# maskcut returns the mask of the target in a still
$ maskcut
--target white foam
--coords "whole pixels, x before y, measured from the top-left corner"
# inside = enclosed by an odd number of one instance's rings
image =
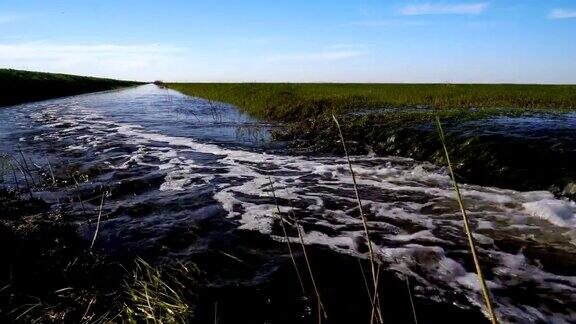
[[[115,140],[119,135],[138,147],[134,153],[125,155],[115,168],[128,168],[133,164],[155,166],[166,175],[160,191],[183,191],[211,185],[214,189],[214,197],[231,218],[237,220],[240,229],[259,231],[281,241],[283,237],[273,231],[273,224],[278,221],[277,208],[286,213],[293,212],[307,216],[299,220],[303,228],[314,224],[313,230],[302,231],[305,243],[323,245],[340,252],[367,258],[363,244],[365,235],[358,213],[347,163],[343,158],[323,157],[284,156],[227,148],[217,145],[203,143],[190,138],[167,135],[147,130],[143,126],[105,121],[88,108],[77,106],[69,114],[62,116],[57,107],[51,107],[33,115],[54,129],[45,136],[57,139],[74,135],[76,140],[83,142],[69,146],[87,149],[86,144],[97,149],[102,142]],[[450,180],[445,171],[426,163],[418,163],[407,158],[352,157],[365,211],[369,216],[368,225],[378,259],[388,267],[411,276],[428,289],[434,289],[437,294],[460,292],[480,307],[482,303],[477,277],[473,270],[465,268],[462,261],[448,253],[448,249],[466,255],[467,247],[462,228],[462,221]],[[568,228],[574,233],[576,207],[573,202],[558,200],[549,192],[522,192],[462,184],[462,193],[470,216],[483,234],[474,234],[481,253],[488,255],[493,263],[494,277],[487,283],[491,289],[528,285],[537,286],[542,295],[552,300],[557,296],[576,303],[576,278],[549,273],[537,267],[521,253],[511,254],[498,250],[491,234],[496,233],[500,236],[530,235],[541,240],[551,237],[556,245],[560,242],[570,245],[575,235],[565,237]],[[529,322],[551,319],[558,322],[576,320],[573,314],[557,314],[540,305],[528,305],[495,295],[497,310],[503,321]],[[279,207],[270,198],[269,176],[271,172]],[[160,162],[149,163],[145,158],[152,156]],[[199,153],[211,156],[207,163],[206,156],[196,157]],[[163,146],[148,144],[159,141]],[[294,207],[287,202],[299,202]],[[296,243],[298,237],[289,237]],[[331,229],[324,233],[321,228]],[[61,129],[65,125],[73,126]]]
[[[530,216],[540,218],[560,227],[573,227],[576,225],[575,212],[574,214],[575,206],[574,202],[570,202],[556,199],[545,199],[532,202],[523,203],[523,205],[527,212]]]

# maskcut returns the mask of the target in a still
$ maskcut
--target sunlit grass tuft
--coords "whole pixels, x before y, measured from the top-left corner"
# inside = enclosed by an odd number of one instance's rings
[[[187,323],[192,316],[194,308],[186,302],[183,292],[174,284],[174,278],[168,278],[158,269],[152,266],[142,259],[138,258],[132,276],[131,280],[125,283],[125,291],[129,300],[124,307],[124,314],[127,321],[131,323],[139,323],[143,322],[152,323]]]
[[[342,84],[294,83],[169,83],[165,86],[185,94],[233,104],[251,115],[268,120],[288,122],[299,122],[308,118],[315,118],[321,116],[328,117],[333,113],[345,113],[363,109],[391,107],[395,108],[424,106],[441,110],[456,110],[456,114],[462,115],[463,111],[476,114],[476,108],[496,108],[483,112],[493,114],[505,108],[515,108],[512,110],[557,108],[572,109],[576,108],[576,85],[526,85],[504,84]]]

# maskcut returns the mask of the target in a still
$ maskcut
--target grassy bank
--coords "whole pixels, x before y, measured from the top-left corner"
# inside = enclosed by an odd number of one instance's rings
[[[438,108],[455,108],[459,109],[476,108],[516,108],[529,109],[552,108],[576,108],[576,85],[516,85],[448,84],[275,84],[253,83],[167,83],[168,87],[186,94],[234,104],[254,116],[270,120],[290,122],[334,112],[339,113],[369,108],[424,106]]]
[[[60,74],[33,72],[8,69],[0,69],[0,107],[22,103],[91,92],[109,90],[138,84],[136,82],[107,79]]]
[[[462,128],[467,122],[497,116],[539,116],[543,113],[555,113],[576,110],[576,85],[454,85],[430,84],[230,84],[168,83],[168,87],[186,94],[234,104],[247,113],[263,119],[285,123],[286,127],[274,134],[276,139],[284,140],[305,153],[343,153],[331,115],[335,113],[341,121],[344,137],[351,142],[350,153],[404,156],[441,165],[445,163],[434,121],[434,116],[439,116],[446,125],[448,145],[459,179],[464,182],[522,190],[550,190],[557,194],[573,196],[574,190],[567,190],[576,180],[576,174],[571,166],[574,160],[571,147],[558,131],[553,135],[544,133],[540,136],[559,136],[557,141],[533,141],[529,138],[512,134],[483,132],[481,126]],[[567,148],[549,148],[555,145]]]

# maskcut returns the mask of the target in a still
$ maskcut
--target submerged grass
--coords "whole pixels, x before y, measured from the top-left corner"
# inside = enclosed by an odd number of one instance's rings
[[[423,106],[437,108],[467,109],[471,108],[513,108],[530,109],[553,108],[571,109],[576,108],[576,85],[527,85],[505,84],[333,84],[261,83],[167,83],[166,86],[185,94],[234,104],[251,115],[269,120],[289,122],[335,113],[349,112],[360,109],[391,107],[408,107]]]

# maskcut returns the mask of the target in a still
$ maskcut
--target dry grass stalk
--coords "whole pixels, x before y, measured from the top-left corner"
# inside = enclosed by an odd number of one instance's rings
[[[56,181],[51,164],[48,158],[46,158],[49,168],[49,170],[53,186],[56,186]]]
[[[498,322],[493,309],[490,296],[477,255],[476,248],[469,222],[469,220],[463,201],[458,184],[455,177],[449,155],[446,144],[445,136],[439,117],[436,115],[436,123],[445,155],[452,184],[456,193],[458,203],[463,219],[464,226],[468,242],[469,248],[471,252],[476,271],[480,284],[483,297],[490,319],[493,324],[497,324]]]
[[[92,249],[95,243],[99,230],[100,223],[102,212],[103,205],[105,196],[106,196],[107,192],[104,192],[101,197],[100,205],[99,210],[96,227],[95,231],[90,247],[90,249]]]
[[[413,315],[414,323],[417,324],[418,324],[418,322],[416,310],[413,298],[411,291],[409,280],[409,277],[405,275],[404,276],[408,293],[412,311]]]
[[[371,312],[370,323],[372,324],[375,318],[375,314],[376,315],[380,316],[375,320],[379,320],[381,324],[383,321],[381,317],[381,313],[376,314],[380,309],[378,292],[380,277],[381,265],[382,264],[378,263],[376,272],[376,276],[374,289],[375,293],[374,292],[373,298],[371,302]]]
[[[269,183],[273,197],[280,220],[281,228],[282,228],[285,241],[286,241],[290,256],[298,278],[302,291],[303,295],[306,295],[305,288],[301,275],[296,262],[289,238],[287,232],[285,224],[285,220],[280,210],[275,193],[273,183],[271,177],[268,177]]]
[[[324,306],[321,299],[320,295],[313,272],[311,266],[307,251],[306,250],[304,239],[299,225],[296,219],[295,221],[295,225],[297,229],[300,241],[303,251],[306,263],[316,296],[317,297],[319,314],[319,324],[321,321],[320,310],[325,319],[327,318],[327,314]]]
[[[337,127],[349,168],[352,177],[354,189],[359,210],[362,222],[369,251],[369,257],[374,288],[373,303],[372,302],[373,314],[375,306],[377,309],[378,319],[380,323],[383,323],[383,319],[380,307],[376,307],[377,303],[378,297],[378,280],[376,270],[376,265],[375,257],[369,233],[368,222],[364,214],[362,204],[359,193],[355,175],[349,155],[346,146],[343,134],[338,120],[335,115],[331,115]],[[371,320],[372,322],[373,315]]]
[[[91,306],[95,303],[96,299],[96,297],[92,297],[84,313],[81,318],[80,322],[83,323],[90,323],[93,316],[88,316]]]
[[[28,175],[29,175],[34,186],[36,186],[36,184],[33,176],[31,172],[26,159],[19,145],[18,144],[18,149],[23,161],[25,169]]]
[[[327,314],[324,306],[321,300],[320,294],[316,282],[308,255],[303,236],[299,225],[294,213],[294,209],[291,204],[291,212],[294,218],[294,224],[293,224],[296,228],[298,233],[299,239],[303,252],[306,264],[313,286],[314,291],[317,298],[318,314],[318,323],[321,323],[322,316],[327,319]],[[276,198],[275,191],[271,177],[268,177],[272,193],[278,213],[280,214],[280,210],[279,205]],[[287,235],[286,237],[287,241],[288,239]]]
[[[358,259],[359,268],[362,275],[363,280],[368,296],[370,303],[372,300],[372,294],[369,287],[368,282],[366,277],[364,268],[362,264],[362,260],[360,259]]]
[[[80,192],[79,184],[75,176],[72,174],[71,176],[74,182],[76,191],[77,191],[77,195],[82,208],[83,214],[84,215],[86,215],[86,211],[83,200],[81,197]]]
[[[20,164],[17,160],[13,158],[16,163],[16,166],[23,176],[25,181],[26,186],[29,194],[30,198],[33,198],[33,195],[32,188],[29,183],[27,174]]]
[[[20,190],[20,188],[16,173],[16,168],[15,168],[13,163],[12,162],[8,162],[8,164],[10,167],[12,171],[13,181],[15,186],[15,190],[18,194]]]

